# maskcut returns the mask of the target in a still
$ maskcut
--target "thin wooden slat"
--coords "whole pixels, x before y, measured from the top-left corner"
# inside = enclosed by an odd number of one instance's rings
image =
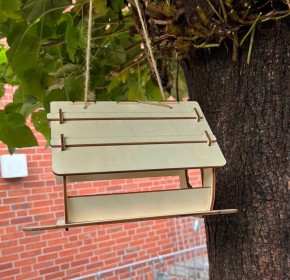
[[[109,173],[156,170],[167,169],[190,169],[206,167],[224,166],[225,160],[219,148],[216,147],[217,143],[213,143],[210,147],[203,143],[201,144],[186,144],[180,145],[176,144],[168,145],[156,145],[130,146],[116,146],[94,147],[72,148],[67,148],[64,152],[57,148],[52,150],[52,169],[55,175],[70,175],[79,174],[102,173]]]
[[[150,122],[146,121],[95,121],[69,122],[62,124],[55,122],[51,123],[52,136],[51,145],[53,146],[60,145],[60,139],[59,135],[63,134],[66,140],[67,145],[102,143],[127,143],[131,142],[136,143],[141,142],[171,142],[175,141],[198,142],[202,141],[206,142],[208,138],[205,133],[205,129],[209,129],[202,121],[198,123],[197,122],[181,120],[183,121],[173,121],[169,122],[159,121]],[[213,141],[216,140],[212,132],[210,136]]]
[[[163,170],[159,171],[147,171],[131,172],[113,173],[91,174],[75,175],[67,176],[66,179],[66,183],[75,182],[91,181],[104,180],[116,180],[121,179],[144,178],[161,177],[174,176],[179,176],[181,181],[181,186],[183,187],[187,187],[186,176],[186,171],[184,170]],[[56,176],[56,181],[59,183],[63,183],[63,177],[61,176]]]
[[[64,101],[65,102],[52,102],[50,105],[50,109],[51,113],[48,115],[48,119],[55,119],[59,118],[59,109],[61,109],[64,114],[69,113],[75,114],[80,113],[82,115],[87,117],[91,113],[95,114],[100,113],[102,117],[109,113],[109,114],[114,113],[112,116],[114,117],[119,116],[125,116],[144,115],[144,117],[148,117],[148,114],[155,114],[161,116],[173,117],[175,113],[180,113],[185,116],[188,112],[191,114],[187,116],[197,117],[194,108],[196,108],[202,117],[203,115],[198,103],[193,101],[185,102],[167,102],[161,103],[168,106],[155,106],[159,103],[153,103],[155,102],[144,104],[145,103],[127,102],[123,102],[119,103],[115,102],[105,101],[104,102],[100,101],[95,103],[89,103],[88,107],[85,110],[83,103],[76,103]]]
[[[192,213],[196,211],[208,211],[210,202],[210,188],[201,188],[197,189],[186,189],[178,190],[156,191],[137,193],[130,193],[103,195],[89,196],[69,197],[67,202],[68,206],[68,223],[74,223],[100,221],[101,222],[129,220],[180,215]]]

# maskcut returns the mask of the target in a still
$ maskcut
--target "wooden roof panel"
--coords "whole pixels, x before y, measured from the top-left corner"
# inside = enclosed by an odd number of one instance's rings
[[[90,103],[86,110],[83,103],[75,104],[71,102],[51,102],[51,113],[47,116],[51,121],[52,136],[51,143],[53,150],[53,172],[58,175],[118,172],[126,172],[148,170],[179,169],[207,167],[218,167],[225,165],[225,160],[197,102],[163,103],[151,103],[147,104],[134,102],[125,103],[107,102]]]

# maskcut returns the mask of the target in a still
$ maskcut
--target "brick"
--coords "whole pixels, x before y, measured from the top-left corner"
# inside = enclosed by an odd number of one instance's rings
[[[45,276],[45,280],[56,279],[64,279],[65,272],[63,271],[58,271],[58,272],[50,274]]]
[[[22,266],[21,269],[21,274],[26,273],[33,271],[33,266],[29,265],[25,265],[27,266]]]
[[[104,264],[104,262],[103,261],[99,261],[91,260],[89,264],[85,267],[87,271],[92,269],[94,272],[97,271],[103,270]]]
[[[110,241],[101,242],[98,244],[99,248],[108,248],[114,244],[115,242],[115,240],[108,240]],[[122,239],[126,239],[130,240],[130,238],[126,237]]]
[[[18,240],[16,239],[8,241],[2,242],[4,241],[0,242],[0,249],[5,248],[13,247],[17,245],[18,244]]]
[[[33,202],[33,208],[43,207],[46,206],[50,206],[54,204],[55,203],[51,200],[47,200],[43,201],[39,201]]]
[[[58,257],[58,253],[51,253],[53,254],[48,254],[42,255],[37,258],[37,261],[40,262],[51,260],[53,260],[57,258]]]
[[[48,220],[50,221],[54,219],[54,215],[52,214],[42,214],[44,215],[40,215],[34,216],[34,220],[37,221],[41,221]]]
[[[45,193],[46,194],[35,195],[27,196],[26,199],[28,201],[38,201],[42,200],[46,201],[48,198],[47,194]]]
[[[41,255],[41,249],[35,249],[33,250],[28,250],[30,251],[25,250],[25,251],[20,253],[20,258],[23,259],[27,258],[36,257],[39,255]]]
[[[47,231],[47,232],[42,234],[41,237],[42,240],[54,239],[61,238],[62,236],[62,232],[60,231]]]
[[[46,194],[54,191],[53,190],[51,187],[45,187],[43,183],[43,186],[38,188],[33,188],[31,191],[32,194],[42,194],[40,193]]]
[[[52,261],[45,261],[47,262],[36,263],[33,265],[33,269],[36,270],[40,271],[39,270],[41,269],[50,267],[54,265],[54,262]]]
[[[24,197],[19,197],[7,198],[3,199],[3,203],[6,204],[22,203],[25,202],[25,197],[23,196]]]
[[[49,207],[44,207],[40,208],[33,208],[29,209],[29,215],[36,215],[42,213],[49,213]]]
[[[123,242],[127,243],[131,241],[133,237],[128,236],[118,239],[118,243],[123,243]]]
[[[0,264],[0,271],[2,271],[10,269],[13,267],[12,263],[6,263],[4,264]]]
[[[28,165],[28,173],[31,175],[40,174],[44,173],[43,169],[41,168],[36,168],[34,167],[38,167],[38,163],[36,161],[33,165],[33,167],[31,163],[29,167]]]
[[[53,266],[46,268],[42,269],[39,271],[40,275],[44,275],[49,274],[55,272],[59,272],[59,267],[57,265],[53,265]]]
[[[11,219],[11,223],[12,225],[19,224],[23,224],[32,222],[32,217],[23,217],[19,218]]]
[[[25,273],[21,272],[21,274],[16,276],[16,280],[20,280],[35,279],[32,277],[34,277],[38,276],[38,272],[36,271],[29,271],[31,272]]]
[[[13,210],[28,209],[29,207],[29,203],[25,202],[24,203],[14,204],[11,205],[11,209]]]
[[[32,244],[27,244],[25,247],[26,250],[36,249],[37,248],[41,248],[45,247],[47,243],[44,241],[38,241],[40,242],[30,243]]]
[[[53,252],[59,252],[63,250],[63,246],[62,245],[58,245],[56,246],[52,246],[46,247],[42,249],[44,254],[50,253]]]
[[[79,241],[72,242],[68,242],[64,243],[64,249],[75,248],[75,247],[77,248],[83,244],[83,241],[81,240],[77,240]]]
[[[6,191],[10,190],[9,184],[5,184],[7,183],[1,178],[0,179],[0,191]]]
[[[12,255],[8,255],[1,257],[0,258],[0,263],[12,262],[18,259],[19,259],[19,255],[18,254],[14,254]]]
[[[62,250],[64,251],[59,252],[59,255],[60,257],[73,256],[78,253],[78,248],[73,248],[75,249],[66,250]]]
[[[75,259],[77,260],[82,259],[88,259],[88,258],[93,256],[94,254],[94,253],[92,250],[90,251],[78,254],[75,255]]]
[[[10,206],[8,205],[4,205],[6,206],[0,206],[0,211],[1,213],[10,211]]]
[[[15,217],[16,215],[16,213],[14,212],[8,212],[4,213],[0,213],[0,220],[10,219]]]
[[[16,253],[22,252],[24,250],[24,246],[20,245],[22,246],[7,247],[9,248],[2,249],[2,254],[3,256],[12,255]]]
[[[48,240],[47,244],[49,245],[47,246],[52,246],[60,244],[65,244],[68,240],[68,238],[64,237],[63,238],[59,238],[51,240]]]
[[[45,182],[43,181],[29,181],[31,182],[26,182],[24,183],[24,187],[28,187],[31,188],[36,187],[41,189],[43,189],[41,188],[45,186]],[[34,192],[32,191],[32,193],[36,193]]]
[[[83,260],[79,260],[71,262],[71,267],[82,266],[83,266],[88,263],[88,260],[86,259],[81,259]]]
[[[63,258],[56,259],[55,262],[56,265],[61,264],[67,263],[71,263],[74,259],[74,255],[69,255],[71,256],[67,256]]]
[[[60,269],[66,271],[70,266],[70,264],[69,263],[65,263],[65,264],[60,265]]]
[[[14,266],[16,267],[19,267],[28,265],[33,264],[36,262],[36,258],[28,258],[30,259],[26,259],[14,262]]]
[[[8,270],[4,271],[1,271],[1,275],[2,279],[3,279],[8,276],[14,276],[19,274],[20,273],[20,269],[19,268],[15,268],[13,269]]]
[[[23,244],[32,243],[38,242],[42,239],[41,238],[40,236],[31,236],[29,237],[25,236],[25,238],[17,239],[19,240],[19,244]]]
[[[16,190],[18,191],[12,190],[8,191],[8,195],[9,197],[16,196],[16,197],[21,196],[25,196],[30,194],[30,190],[28,189],[26,190],[22,189],[20,190]]]
[[[8,197],[7,196],[7,192],[3,191],[0,191],[0,198]]]

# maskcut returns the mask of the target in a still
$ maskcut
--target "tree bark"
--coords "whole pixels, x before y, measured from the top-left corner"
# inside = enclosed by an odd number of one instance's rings
[[[289,100],[290,82],[290,22],[272,22],[259,28],[256,32],[250,66],[246,63],[247,51],[247,45],[240,51],[238,63],[232,62],[231,55],[227,50],[226,46],[216,49],[196,51],[183,61],[183,66],[187,80],[190,98],[199,102],[225,156],[227,163],[225,167],[218,170],[217,179],[217,188],[215,209],[238,208],[239,213],[234,215],[207,217],[206,222],[208,252],[210,267],[210,279],[219,280],[238,279],[257,280],[282,280],[290,279],[289,254],[289,194],[287,169],[289,169],[287,153],[289,157],[289,112],[290,104]]]

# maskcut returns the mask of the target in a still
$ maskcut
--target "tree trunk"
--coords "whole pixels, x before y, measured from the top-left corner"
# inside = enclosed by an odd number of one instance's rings
[[[276,280],[290,279],[289,270],[289,232],[289,195],[287,171],[288,166],[287,153],[289,153],[289,134],[288,127],[289,123],[290,59],[290,24],[285,22],[272,22],[259,28],[256,32],[250,66],[246,63],[247,51],[247,46],[240,51],[239,62],[233,63],[231,59],[231,54],[227,52],[227,47],[195,52],[187,59],[183,63],[189,90],[190,98],[199,102],[227,160],[227,165],[219,170],[217,176],[217,188],[215,209],[238,208],[239,213],[235,215],[206,217],[206,226],[208,241],[208,251],[210,267],[210,279],[221,280],[233,279],[262,280]]]

